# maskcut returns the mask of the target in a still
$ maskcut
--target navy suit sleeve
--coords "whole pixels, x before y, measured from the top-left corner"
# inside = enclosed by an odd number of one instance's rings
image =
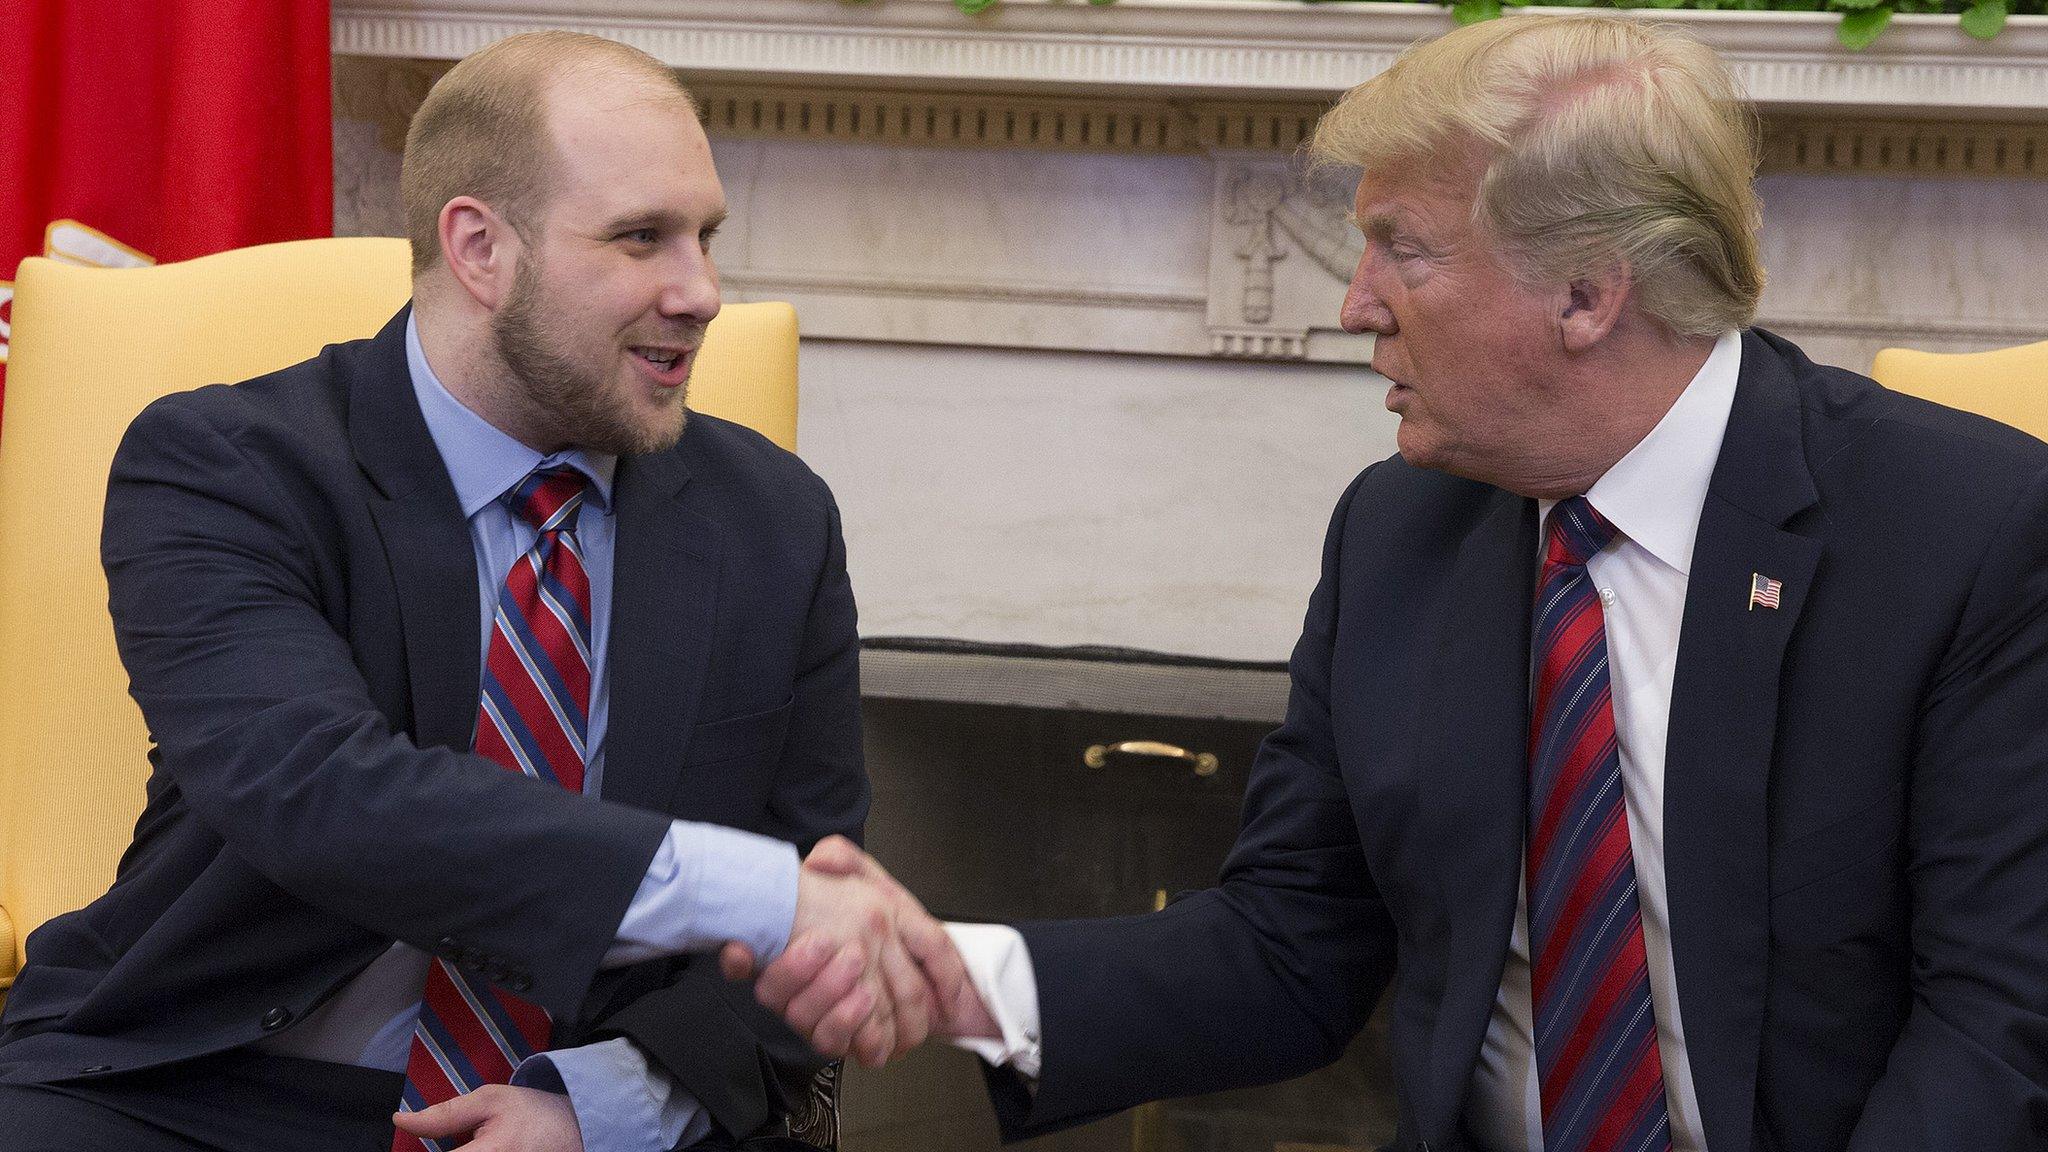
[[[101,545],[119,649],[154,743],[155,787],[174,786],[189,809],[247,864],[293,897],[384,936],[445,954],[447,939],[501,964],[508,983],[559,1016],[574,1014],[667,825],[663,817],[564,792],[463,753],[417,747],[381,714],[331,617],[339,611],[306,500],[291,498],[285,476],[204,418],[209,409],[188,395],[157,403],[134,421],[113,462]]]
[[[793,843],[806,855],[818,840],[835,833],[860,841],[870,802],[870,786],[864,767],[859,698],[859,644],[855,603],[849,577],[839,512],[828,491],[823,559],[803,635],[789,730],[765,824],[758,831]]]
[[[1290,663],[1291,689],[1286,721],[1261,746],[1250,775],[1241,831],[1218,885],[1143,917],[1022,925],[1040,994],[1043,1066],[1035,1093],[1028,1093],[1006,1071],[991,1072],[991,1090],[1006,1140],[1038,1135],[1155,1099],[1228,1089],[1300,1075],[1334,1061],[1367,1019],[1394,966],[1394,930],[1367,869],[1338,762],[1331,720],[1332,669],[1343,590],[1342,536],[1361,483],[1355,482],[1338,507],[1325,545],[1321,576]]]
[[[2021,1152],[2048,1143],[2048,474],[2043,474],[2011,508],[1981,566],[1920,720],[1906,828],[1911,894],[1912,1005],[1882,1076],[1873,1088],[1849,1146],[1857,1152],[1968,1148],[1976,1152]]]
[[[755,1002],[750,986],[724,981],[712,956],[674,961],[669,984],[630,1001],[597,1022],[595,1036],[628,1036],[706,1109],[720,1130],[737,1137],[755,1133],[802,1100],[823,1060],[777,1016]],[[827,496],[829,510],[821,565],[804,631],[789,731],[768,805],[767,824],[755,830],[796,843],[802,852],[830,833],[859,840],[869,804],[869,786],[863,765],[859,707],[859,641],[839,517]]]

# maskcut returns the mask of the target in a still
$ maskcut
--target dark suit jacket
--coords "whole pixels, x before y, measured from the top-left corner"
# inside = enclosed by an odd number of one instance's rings
[[[316,359],[234,387],[210,387],[158,401],[135,420],[114,460],[102,541],[118,641],[155,744],[146,807],[110,892],[34,933],[0,1033],[0,1084],[154,1066],[238,1046],[302,1017],[395,940],[476,963],[554,1014],[558,1045],[630,1035],[731,1133],[757,1130],[782,1103],[777,1079],[804,1085],[816,1059],[742,989],[728,989],[708,955],[599,973],[598,964],[672,816],[744,827],[807,846],[828,833],[859,834],[869,799],[859,735],[855,616],[836,507],[826,486],[799,461],[750,430],[696,413],[677,448],[619,462],[606,767],[601,798],[568,794],[468,754],[479,686],[478,593],[471,537],[408,380],[402,313],[374,339],[327,347]]]
[[[1700,520],[1675,674],[1666,767],[1665,861],[1678,992],[1706,1141],[1713,1152],[2041,1148],[2048,1145],[2048,447],[2012,429],[1885,391],[1858,375],[1815,365],[1775,336],[1748,332],[1731,420]],[[1387,987],[1403,1149],[1462,1149],[1464,1100],[1499,987],[1516,905],[1525,810],[1529,637],[1536,531],[1534,502],[1482,484],[1410,467],[1396,457],[1365,471],[1338,506],[1292,670],[1288,718],[1264,744],[1251,774],[1241,835],[1218,886],[1143,918],[1025,926],[1041,995],[1044,1071],[1034,1099],[999,1074],[993,1082],[1008,1136],[1029,1135],[1155,1098],[1299,1075],[1337,1057]],[[1753,572],[1783,581],[1781,609],[1746,609]]]

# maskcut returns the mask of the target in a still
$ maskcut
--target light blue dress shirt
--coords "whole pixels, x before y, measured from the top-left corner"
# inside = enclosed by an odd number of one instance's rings
[[[412,386],[470,528],[479,573],[479,656],[488,653],[493,608],[510,565],[532,547],[537,533],[498,499],[536,468],[567,465],[591,481],[575,528],[592,589],[593,662],[584,792],[594,794],[602,788],[608,698],[607,659],[616,519],[610,506],[616,458],[577,449],[543,456],[482,419],[451,396],[428,366],[412,315],[407,317],[406,348]],[[785,947],[794,917],[798,862],[793,845],[713,824],[676,820],[658,849],[603,961],[604,968],[717,947],[728,939],[744,942],[766,961]],[[536,1055],[514,1072],[513,1084],[566,1092],[577,1115],[586,1152],[658,1152],[703,1138],[711,1124],[696,1100],[680,1090],[628,1040],[622,1038]],[[404,944],[396,944],[299,1025],[256,1046],[276,1053],[404,1071],[430,955]]]

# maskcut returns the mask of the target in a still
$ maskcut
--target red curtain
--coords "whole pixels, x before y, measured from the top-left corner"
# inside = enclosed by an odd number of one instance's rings
[[[80,262],[115,264],[170,262],[249,244],[328,235],[332,227],[329,0],[0,0],[0,296],[11,298],[11,280],[22,257],[45,254]]]

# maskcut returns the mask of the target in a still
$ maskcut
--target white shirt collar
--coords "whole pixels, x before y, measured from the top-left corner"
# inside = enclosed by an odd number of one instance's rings
[[[1688,577],[1699,521],[1730,416],[1740,368],[1742,344],[1739,332],[1729,331],[1718,338],[1707,360],[1657,425],[1585,493],[1589,503],[1628,538],[1663,563]],[[1539,522],[1556,502],[1541,501]]]

